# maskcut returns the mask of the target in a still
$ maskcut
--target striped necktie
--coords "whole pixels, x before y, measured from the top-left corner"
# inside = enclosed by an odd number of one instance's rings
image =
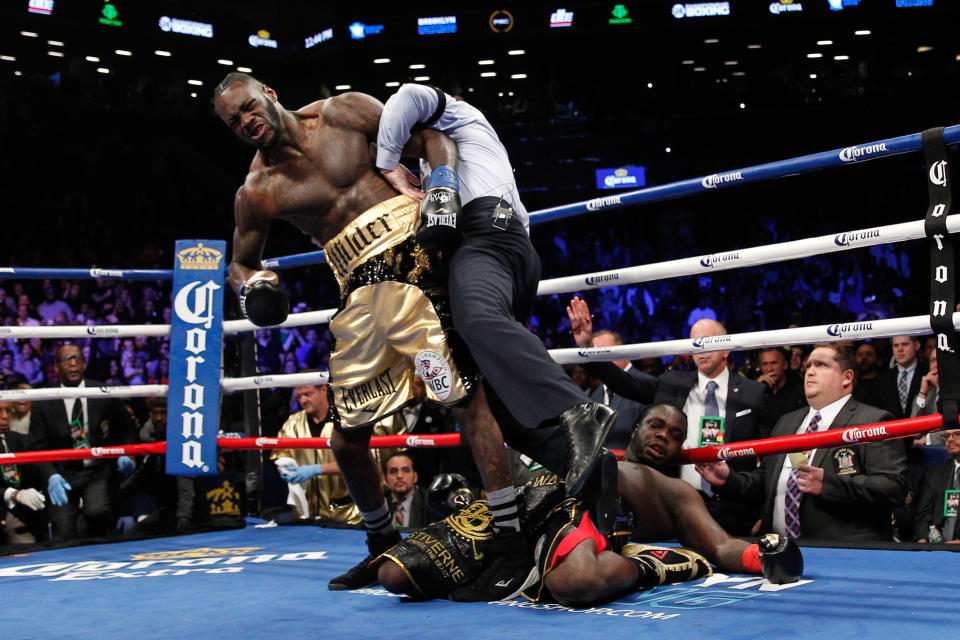
[[[801,536],[800,519],[800,504],[802,497],[802,492],[797,483],[797,469],[791,469],[787,480],[785,498],[785,532],[788,537],[797,538]],[[814,432],[818,430],[818,425],[821,419],[821,415],[817,411],[806,427],[802,428],[798,431],[798,435],[810,432]]]
[[[907,370],[901,370],[899,374],[898,383],[898,390],[900,405],[905,413],[907,409],[908,388],[907,381]]]

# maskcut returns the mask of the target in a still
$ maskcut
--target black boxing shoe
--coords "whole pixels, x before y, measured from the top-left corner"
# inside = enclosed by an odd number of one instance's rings
[[[618,479],[618,463],[615,455],[603,447],[597,463],[596,470],[590,477],[580,497],[584,506],[588,510],[597,529],[604,536],[608,536],[614,529],[619,504]]]
[[[367,534],[367,544],[369,555],[345,573],[332,579],[328,584],[328,589],[332,591],[361,589],[377,583],[378,567],[373,564],[377,557],[401,541],[400,533],[395,530],[392,534],[384,535],[377,535]]]
[[[577,405],[560,414],[559,421],[568,439],[567,470],[565,479],[566,495],[571,498],[580,495],[603,457],[603,444],[614,425],[616,415],[616,411],[600,403],[587,403]]]
[[[522,533],[511,529],[496,531],[494,538],[483,546],[483,553],[486,566],[475,579],[451,592],[449,596],[449,600],[461,602],[490,602],[511,600],[539,580],[539,574]]]

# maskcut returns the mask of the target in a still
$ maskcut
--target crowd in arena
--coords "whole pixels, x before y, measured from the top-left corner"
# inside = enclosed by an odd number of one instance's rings
[[[97,461],[97,468],[54,469],[40,465],[5,465],[5,497],[8,526],[6,544],[69,544],[80,538],[116,539],[218,526],[239,526],[249,509],[243,494],[242,463],[221,456],[221,475],[202,479],[165,477],[162,455],[121,461]],[[615,344],[688,337],[696,324],[751,330],[782,326],[791,319],[824,316],[857,319],[896,316],[900,310],[897,295],[878,302],[863,299],[863,273],[868,271],[892,288],[907,258],[888,245],[841,261],[848,276],[839,286],[825,261],[778,264],[770,277],[758,272],[756,284],[713,296],[709,277],[591,290],[582,295],[592,313],[597,338],[613,336]],[[77,340],[6,339],[0,357],[0,374],[7,389],[65,385],[81,363],[81,377],[91,385],[166,384],[170,346],[166,338],[93,338]],[[7,280],[0,289],[0,313],[6,326],[165,324],[170,321],[169,284],[63,280],[31,281]],[[854,399],[900,418],[935,412],[936,374],[934,341],[903,337],[844,344],[856,355]],[[960,441],[939,436],[894,442],[903,461],[896,466],[892,488],[881,499],[880,507],[888,516],[870,539],[892,541],[952,540],[934,506],[937,497],[928,482],[942,482],[942,466],[960,455]],[[329,451],[275,452],[276,466],[265,462],[266,488],[259,505],[263,513],[286,522],[357,525],[358,520]],[[165,436],[166,408],[163,399],[109,400],[110,429],[98,435],[88,421],[86,439],[57,444],[50,436],[52,415],[67,413],[59,401],[0,403],[0,423],[7,451],[159,441]],[[721,366],[732,378],[760,389],[751,428],[739,435],[728,425],[727,442],[770,436],[781,415],[805,406],[802,379],[814,345],[729,354]],[[379,456],[391,507],[405,504],[397,522],[404,527],[422,525],[434,516],[425,505],[425,489],[439,473],[458,473],[477,488],[480,480],[467,449],[384,451]],[[265,373],[289,373],[326,368],[332,340],[324,325],[262,330],[255,332],[258,371]],[[262,392],[263,435],[299,436],[320,434],[330,415],[325,388],[300,387]],[[662,470],[694,482],[717,519],[734,535],[756,534],[762,500],[723,499],[723,491],[709,491],[688,465],[686,474],[667,464]],[[421,397],[418,403],[379,428],[377,433],[447,433],[459,429],[449,411]],[[527,325],[553,348],[576,344],[566,309],[571,300],[555,296],[541,300]],[[296,312],[333,307],[332,286],[319,286],[289,271],[283,279]],[[601,267],[613,266],[617,247],[595,236],[568,249],[561,234],[553,238],[557,260],[596,260]],[[653,377],[663,390],[671,376],[703,368],[697,358],[678,356],[616,364]],[[659,395],[618,401],[624,427],[613,431],[608,446],[629,450],[645,407],[668,400]],[[623,391],[591,367],[568,366],[569,374],[592,396],[610,402]],[[757,312],[757,296],[742,300],[745,289],[754,295],[766,280],[769,287],[768,309],[781,308],[772,320]],[[53,494],[63,488],[56,474],[68,485],[66,507],[74,506],[71,520],[53,512]],[[289,486],[276,473],[292,456],[304,471]],[[905,364],[912,369],[907,397],[897,393],[896,371]],[[783,314],[784,298],[788,295],[797,312],[793,317]],[[736,472],[757,468],[753,458],[738,462]],[[95,474],[101,493],[86,493],[95,482],[81,476]],[[310,503],[289,499],[285,492],[309,496]],[[698,431],[697,416],[689,415],[689,433]],[[683,393],[672,402],[683,409],[688,400]],[[918,396],[932,398],[924,407]],[[845,284],[856,292],[843,295]]]

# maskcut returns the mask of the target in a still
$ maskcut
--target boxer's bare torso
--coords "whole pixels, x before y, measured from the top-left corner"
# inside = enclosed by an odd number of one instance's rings
[[[235,195],[235,228],[230,276],[235,288],[259,267],[270,224],[275,219],[284,219],[298,228],[318,245],[328,241],[360,214],[373,206],[399,194],[376,169],[374,145],[382,104],[366,94],[348,93],[311,103],[296,111],[289,111],[280,106],[271,88],[238,82],[231,85],[215,99],[216,112],[241,140],[258,148],[244,182]]]

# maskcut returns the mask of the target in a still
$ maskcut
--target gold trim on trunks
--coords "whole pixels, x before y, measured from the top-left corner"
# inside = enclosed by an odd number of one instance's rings
[[[340,233],[324,245],[325,256],[339,284],[341,292],[345,292],[349,275],[356,267],[413,235],[415,226],[419,213],[419,203],[406,195],[399,195],[374,206],[361,214],[347,225]]]

